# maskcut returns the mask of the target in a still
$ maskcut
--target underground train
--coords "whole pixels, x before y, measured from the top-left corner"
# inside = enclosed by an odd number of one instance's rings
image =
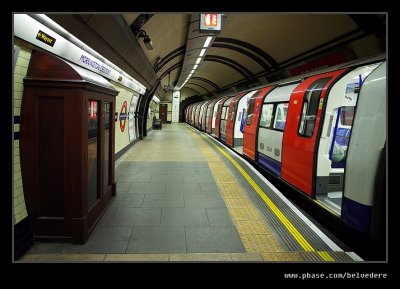
[[[185,110],[185,122],[211,135],[259,167],[317,202],[323,207],[341,218],[345,225],[372,237],[378,236],[382,230],[385,212],[386,132],[386,60],[384,55],[332,67],[272,83],[235,94],[188,105]]]

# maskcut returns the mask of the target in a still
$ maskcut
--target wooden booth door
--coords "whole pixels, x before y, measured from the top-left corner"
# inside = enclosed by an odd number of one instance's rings
[[[159,118],[161,119],[162,123],[166,123],[167,121],[167,104],[160,104],[159,107]]]

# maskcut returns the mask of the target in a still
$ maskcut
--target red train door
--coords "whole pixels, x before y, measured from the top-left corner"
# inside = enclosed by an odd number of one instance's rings
[[[275,86],[270,86],[261,89],[251,97],[247,106],[246,116],[244,128],[243,139],[243,154],[253,160],[255,160],[256,155],[257,133],[259,121],[259,117],[263,100],[267,93],[269,93]]]
[[[196,105],[195,114],[195,121],[194,125],[197,129],[199,127],[200,110],[202,103],[200,103]]]
[[[210,105],[210,108],[209,115],[207,119],[207,121],[206,132],[210,134],[212,133],[212,122],[214,107],[216,103],[218,100],[217,98],[215,101],[214,99]]]
[[[237,110],[238,103],[241,98],[246,94],[242,92],[237,95],[234,98],[230,103],[228,113],[228,117],[226,125],[226,144],[231,147],[233,147],[234,131],[235,121]]]
[[[199,128],[202,132],[203,129],[204,121],[204,116],[205,116],[204,112],[206,105],[207,107],[207,102],[205,102],[205,104],[204,102],[200,108],[199,126]]]
[[[206,122],[207,120],[206,115],[208,110],[209,104],[213,101],[211,100],[209,101],[207,101],[204,106],[203,109],[202,119],[201,130],[204,131],[206,130]]]
[[[346,68],[341,70],[322,74],[308,78],[298,85],[291,95],[282,146],[282,162],[281,177],[286,181],[310,196],[314,196],[314,191],[313,186],[316,167],[316,148],[318,147],[320,130],[320,121],[322,113],[324,100],[327,90],[333,82],[345,72]]]
[[[215,126],[215,136],[218,140],[220,137],[220,123],[222,110],[224,103],[228,98],[229,97],[224,97],[220,103],[218,105],[217,113],[216,117]]]

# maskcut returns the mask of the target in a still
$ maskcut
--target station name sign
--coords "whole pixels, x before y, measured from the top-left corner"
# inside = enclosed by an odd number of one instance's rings
[[[128,88],[131,89],[140,94],[144,94],[147,88],[111,62],[104,58],[100,55],[96,56],[78,46],[84,44],[74,43],[67,39],[65,37],[69,37],[69,33],[64,30],[64,37],[61,35],[37,20],[26,14],[14,14],[14,36],[30,43],[64,59],[80,66],[106,78],[115,81]],[[48,19],[49,23],[51,23],[50,19]]]
[[[79,61],[87,65],[92,67],[100,72],[105,73],[103,74],[109,75],[111,71],[111,69],[109,69],[103,65],[100,64],[94,60],[83,54],[82,54]]]

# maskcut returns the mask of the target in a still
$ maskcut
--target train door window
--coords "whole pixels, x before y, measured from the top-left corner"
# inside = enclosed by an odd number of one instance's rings
[[[238,121],[242,120],[241,119],[242,112],[240,110],[237,115],[238,115],[237,120]]]
[[[236,101],[234,104],[233,109],[231,112],[231,116],[230,121],[233,122],[234,120],[234,114],[236,113],[233,113],[237,110],[238,102],[240,101]]]
[[[276,114],[275,116],[273,128],[279,130],[284,130],[286,121],[288,107],[288,103],[279,103],[278,105],[277,103]]]
[[[320,96],[323,88],[330,78],[322,78],[312,83],[306,91],[304,95],[302,109],[301,117],[298,130],[298,135],[305,137],[311,137],[314,131],[316,118]]]
[[[247,112],[246,121],[246,125],[251,125],[253,113],[255,101],[256,100],[255,98],[251,98],[248,105]]]
[[[225,118],[226,107],[225,106],[222,108],[221,119],[222,120],[226,119]]]
[[[260,122],[260,127],[270,128],[271,126],[273,114],[273,109],[274,105],[272,104],[264,104],[262,110],[262,112]]]

